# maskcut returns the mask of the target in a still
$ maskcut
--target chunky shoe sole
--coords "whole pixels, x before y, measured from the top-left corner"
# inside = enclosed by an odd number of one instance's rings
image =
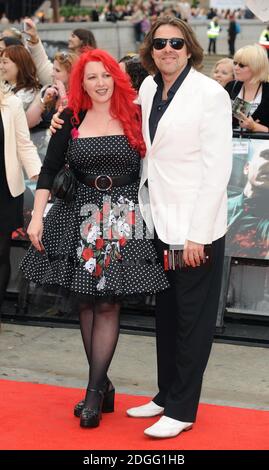
[[[100,421],[102,418],[98,416],[94,417],[92,417],[88,419],[86,418],[80,418],[80,426],[84,428],[94,428],[99,426]]]
[[[114,411],[114,410],[115,388],[105,393],[103,402],[102,407],[102,412],[105,413],[109,413],[114,412]],[[74,408],[74,416],[79,418],[85,405],[85,401],[83,400],[77,404]]]

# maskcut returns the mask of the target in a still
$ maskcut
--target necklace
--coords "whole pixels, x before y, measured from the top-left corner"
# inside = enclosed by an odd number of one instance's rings
[[[254,102],[258,94],[261,87],[261,83],[259,83],[258,88],[257,88],[253,99],[249,101],[251,101]],[[242,95],[244,101],[245,98],[245,85],[243,85],[243,93]]]

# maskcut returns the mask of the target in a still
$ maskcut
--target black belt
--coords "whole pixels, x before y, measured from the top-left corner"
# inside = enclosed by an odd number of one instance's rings
[[[125,185],[133,183],[139,179],[139,172],[134,172],[127,175],[115,176],[110,176],[101,174],[99,175],[90,175],[82,174],[78,172],[73,170],[73,172],[78,181],[88,186],[93,187],[100,191],[107,191],[114,187],[125,186]]]

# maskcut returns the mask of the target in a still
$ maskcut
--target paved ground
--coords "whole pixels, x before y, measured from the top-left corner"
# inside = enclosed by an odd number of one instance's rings
[[[86,384],[88,372],[79,330],[75,329],[51,328],[3,324],[0,336],[0,378],[14,380],[53,384],[62,386],[83,388]],[[268,372],[269,354],[269,348],[261,348],[215,343],[212,352],[205,376],[202,395],[203,402],[259,409],[269,409],[269,376]],[[111,366],[110,376],[118,392],[153,396],[156,390],[156,375],[155,342],[154,337],[126,334],[121,334],[117,350]]]

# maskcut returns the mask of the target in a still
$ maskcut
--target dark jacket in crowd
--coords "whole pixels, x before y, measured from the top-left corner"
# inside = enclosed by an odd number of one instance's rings
[[[262,97],[261,102],[255,111],[252,115],[253,120],[259,120],[259,123],[269,128],[269,82],[262,82]],[[231,100],[234,100],[239,93],[242,87],[243,82],[237,81],[232,81],[227,84],[225,88],[230,96]],[[233,127],[239,127],[238,119],[233,118]]]

